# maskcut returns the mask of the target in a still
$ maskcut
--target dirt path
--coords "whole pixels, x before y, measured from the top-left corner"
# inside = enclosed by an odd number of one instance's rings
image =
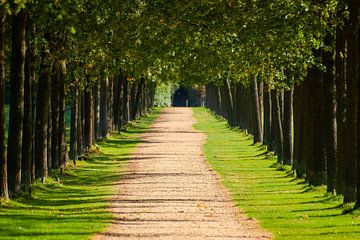
[[[149,132],[143,135],[143,142],[138,147],[134,158],[130,162],[124,178],[118,184],[118,193],[112,205],[114,217],[113,223],[104,233],[97,235],[92,239],[177,239],[181,240],[194,239],[270,239],[270,235],[261,229],[254,220],[249,219],[235,208],[224,188],[220,186],[218,178],[209,168],[203,157],[201,147],[205,139],[205,135],[192,129],[195,122],[191,108],[169,108],[164,110]]]

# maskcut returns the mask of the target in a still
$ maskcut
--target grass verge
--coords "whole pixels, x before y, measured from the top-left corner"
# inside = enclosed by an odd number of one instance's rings
[[[54,175],[54,177],[48,179],[46,184],[36,183],[33,188],[33,193],[32,198],[19,198],[11,201],[7,204],[0,207],[0,239],[65,239],[69,240],[82,239],[87,239],[92,235],[102,230],[110,223],[112,215],[108,210],[109,203],[108,199],[114,192],[114,181],[118,180],[123,175],[121,169],[124,167],[131,153],[135,147],[140,141],[139,134],[145,132],[160,113],[160,109],[156,109],[148,116],[143,118],[128,128],[128,130],[118,135],[111,136],[108,140],[98,144],[101,152],[92,154],[88,160],[78,162],[77,166],[70,165],[64,175]]]
[[[258,219],[263,227],[272,232],[275,239],[328,239],[360,239],[360,211],[344,214],[341,197],[337,197],[327,194],[325,187],[309,187],[303,179],[295,179],[289,169],[276,166],[276,159],[268,155],[264,146],[254,145],[251,137],[238,130],[229,129],[226,122],[217,118],[204,108],[194,108],[195,116],[198,122],[194,127],[208,135],[204,148],[206,158],[214,170],[221,176],[222,182],[229,190],[237,206],[245,210],[248,216]]]

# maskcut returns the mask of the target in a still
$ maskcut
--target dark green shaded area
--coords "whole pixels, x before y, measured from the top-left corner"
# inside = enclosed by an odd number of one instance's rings
[[[327,194],[325,186],[314,188],[307,185],[303,179],[295,179],[288,167],[280,167],[276,165],[276,159],[268,154],[264,146],[254,145],[251,137],[238,130],[230,129],[226,122],[214,116],[207,110],[203,108],[193,108],[197,119],[196,129],[206,133],[207,139],[204,149],[206,158],[212,167],[222,177],[222,182],[230,191],[237,206],[245,210],[248,216],[258,219],[263,227],[271,231],[276,239],[328,239],[360,239],[360,211],[344,214],[345,209],[342,205],[342,197],[337,197]]]
[[[135,147],[140,141],[139,134],[146,132],[153,121],[160,114],[160,109],[155,109],[152,114],[137,121],[130,126],[127,131],[120,134],[111,136],[108,140],[98,144],[100,149],[96,151],[86,161],[79,161],[76,167],[70,164],[64,175],[55,174],[52,178],[47,179],[46,185],[38,182],[33,186],[33,194],[31,198],[24,197],[11,200],[9,204],[4,205],[0,207],[0,239],[87,239],[92,235],[104,229],[111,221],[112,214],[108,211],[109,203],[109,199],[115,192],[115,186],[114,182],[118,180],[122,177],[122,170]]]

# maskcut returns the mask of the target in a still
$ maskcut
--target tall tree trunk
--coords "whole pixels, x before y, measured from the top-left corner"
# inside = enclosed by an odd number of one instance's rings
[[[137,87],[136,96],[133,106],[132,115],[132,119],[136,119],[137,116],[139,111],[139,107],[141,99],[141,95],[143,86],[144,86],[145,80],[144,78],[141,78],[139,82]]]
[[[293,99],[294,103],[293,115],[294,121],[293,119],[294,125],[294,141],[293,168],[295,171],[297,177],[304,177],[305,173],[306,165],[304,155],[305,157],[305,146],[304,148],[305,130],[306,124],[304,118],[305,116],[304,111],[304,107],[305,103],[303,94],[304,84],[295,86],[294,91],[294,95]]]
[[[292,120],[293,112],[293,88],[291,85],[290,89],[285,91],[284,94],[284,107],[283,128],[283,160],[284,164],[291,165],[293,162],[293,148],[292,150],[293,144],[293,137],[292,133],[293,129],[293,118]]]
[[[92,95],[93,97],[92,91],[92,87],[90,84],[85,91],[85,145],[87,150],[90,150],[91,146],[94,144],[93,139],[94,139],[93,135],[94,129],[93,122],[94,124],[93,117],[93,100]]]
[[[337,161],[336,170],[337,168],[336,177],[336,192],[342,194],[344,193],[345,179],[345,154],[347,150],[347,147],[345,143],[345,100],[346,90],[345,67],[346,45],[345,33],[343,29],[339,26],[336,32],[336,94],[336,109],[337,141],[336,157]]]
[[[78,115],[77,120],[78,120],[77,127],[77,149],[78,151],[77,155],[80,156],[84,153],[84,123],[83,119],[84,117],[83,110],[84,112],[83,105],[83,91],[80,90],[78,93],[78,112],[77,110]]]
[[[43,50],[42,62],[40,68],[41,70],[39,80],[38,92],[36,112],[36,145],[35,150],[36,154],[35,163],[36,168],[35,169],[36,178],[42,178],[43,182],[48,176],[47,155],[47,140],[48,126],[48,122],[50,103],[49,104],[50,93],[51,71],[50,54],[48,48]]]
[[[66,62],[64,59],[60,59],[58,63],[59,63],[59,69],[60,73],[59,80],[60,78],[59,89],[59,114],[58,135],[58,151],[59,151],[58,155],[59,161],[58,159],[59,166],[62,172],[65,169],[66,161],[68,155],[67,153],[66,132],[66,125],[65,118],[66,104],[65,87],[66,79],[67,75]]]
[[[108,81],[108,86],[107,95],[108,93],[107,100],[107,111],[108,111],[107,115],[108,119],[107,120],[108,128],[108,132],[110,131],[111,133],[114,129],[114,123],[113,106],[113,102],[114,98],[113,95],[114,81],[114,77],[110,77]]]
[[[9,127],[7,160],[8,164],[8,183],[10,192],[16,193],[20,192],[21,180],[22,144],[23,121],[24,111],[24,89],[25,67],[25,58],[26,44],[25,39],[26,17],[24,10],[20,10],[18,14],[12,16],[12,45],[10,81],[10,110]]]
[[[76,164],[78,157],[77,140],[78,128],[78,122],[79,124],[78,118],[79,114],[78,113],[78,98],[79,98],[77,89],[74,89],[74,94],[71,107],[71,119],[70,138],[70,150],[69,155],[70,153],[70,159],[74,161],[74,164]]]
[[[281,94],[274,90],[272,91],[271,92],[271,96],[272,108],[273,110],[272,115],[274,115],[272,118],[272,131],[274,132],[273,139],[273,148],[276,153],[278,158],[278,162],[282,162],[282,154],[283,148],[282,150],[283,142],[283,133],[282,128],[281,113],[280,100],[279,101],[280,95]]]
[[[350,14],[347,35],[348,45],[346,71],[346,82],[347,86],[346,95],[347,100],[346,105],[345,142],[347,149],[345,153],[345,180],[344,203],[355,201],[356,197],[356,187],[357,183],[356,180],[357,176],[356,172],[357,150],[357,118],[358,96],[358,92],[359,78],[358,80],[359,62],[359,10],[360,2],[357,0],[349,0],[349,10]]]
[[[222,113],[221,107],[222,105],[222,100],[220,91],[220,87],[219,86],[215,86],[215,113],[219,115],[223,114]]]
[[[100,133],[99,125],[100,113],[99,97],[100,95],[100,81],[96,81],[93,85],[93,90],[94,108],[94,133],[95,141],[99,140],[101,138]]]
[[[125,126],[126,126],[129,120],[129,97],[128,86],[129,86],[128,82],[127,77],[125,77],[123,83],[123,95],[122,100],[123,98],[122,107],[122,118],[123,120],[122,125]]]
[[[108,97],[107,93],[108,89],[108,77],[104,75],[101,77],[100,94],[100,133],[102,138],[106,138],[108,133],[108,109],[107,111]]]
[[[133,82],[129,85],[131,86],[130,89],[130,94],[129,105],[130,119],[131,121],[134,120],[134,116],[136,116],[136,111],[134,114],[134,110],[138,108],[136,107],[135,106],[136,102],[135,101],[137,90],[137,86],[136,82]]]
[[[3,6],[0,6],[0,199],[5,199],[3,200],[8,201],[9,197],[8,192],[7,164],[6,153],[6,135],[5,137],[6,127],[5,100],[5,65],[4,67],[5,59],[5,11]]]
[[[22,154],[22,186],[24,192],[30,192],[31,180],[31,175],[32,165],[34,160],[33,145],[34,120],[33,111],[33,85],[35,78],[34,74],[35,70],[34,61],[34,46],[31,41],[29,34],[32,30],[33,24],[28,21],[26,27],[26,32],[28,35],[26,39],[27,45],[25,65],[24,95],[24,110],[23,131]]]
[[[264,97],[263,101],[264,117],[264,130],[263,143],[267,146],[269,147],[271,143],[271,131],[272,127],[271,120],[271,109],[272,105],[271,104],[270,91],[270,87],[269,83],[265,83],[264,86],[264,91],[263,97]]]
[[[326,166],[324,146],[324,140],[323,99],[323,74],[321,70],[314,68],[308,69],[308,75],[307,79],[308,83],[307,87],[308,95],[308,108],[309,106],[307,122],[308,126],[307,131],[308,139],[307,137],[308,148],[306,158],[308,161],[306,165],[307,169],[307,178],[310,184],[317,186],[326,183]],[[315,54],[321,54],[319,51]]]
[[[262,130],[261,110],[259,99],[257,82],[257,78],[254,76],[252,80],[251,87],[250,91],[252,92],[251,97],[252,104],[253,108],[251,110],[251,114],[253,115],[252,120],[253,118],[253,126],[254,143],[260,143],[263,141]]]
[[[359,8],[360,2],[357,0],[349,0],[349,26],[347,35],[348,45],[347,43],[348,51],[346,69],[347,96],[346,107],[346,119],[345,128],[346,138],[345,143],[347,150],[345,153],[345,180],[344,203],[355,201],[356,197],[357,173],[356,174],[357,151],[357,117],[358,95],[358,88],[357,90],[359,79],[358,79],[359,63]]]
[[[334,192],[336,185],[336,113],[335,90],[335,67],[334,50],[328,50],[323,53],[323,63],[326,67],[326,71],[324,75],[323,94],[324,92],[324,129],[325,151],[326,156],[327,176],[327,192]],[[329,32],[325,38],[325,45],[332,49],[334,44],[334,36]]]
[[[52,133],[52,118],[51,101],[51,84],[50,82],[49,99],[49,107],[48,120],[47,143],[47,159],[48,173],[51,174],[52,164],[52,158],[51,153],[52,153],[51,149],[52,145],[51,143]]]
[[[59,155],[58,157],[59,151],[59,142],[58,144],[59,138],[59,98],[60,78],[60,74],[59,67],[57,63],[54,64],[53,72],[53,76],[51,84],[51,112],[52,124],[51,145],[51,151],[52,167],[54,168],[58,168],[59,166]]]

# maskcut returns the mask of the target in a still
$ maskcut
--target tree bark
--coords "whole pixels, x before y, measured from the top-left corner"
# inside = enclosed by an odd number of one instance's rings
[[[345,153],[345,180],[344,203],[355,201],[356,197],[357,178],[356,167],[358,146],[357,143],[357,117],[358,95],[358,90],[359,52],[359,6],[360,2],[357,0],[349,0],[349,21],[347,37],[348,44],[347,45],[348,49],[346,69],[346,80],[347,88],[346,93],[347,97],[346,106],[346,112],[345,135],[346,133],[345,144],[347,150]]]
[[[264,84],[264,92],[263,96],[264,98],[263,102],[264,116],[264,132],[263,143],[267,146],[269,147],[271,143],[271,131],[272,127],[271,120],[271,109],[272,105],[271,104],[270,91],[270,87],[269,83],[265,83],[267,84]]]
[[[129,121],[129,94],[128,89],[129,85],[128,82],[127,77],[125,77],[123,83],[123,95],[122,100],[123,98],[122,107],[122,118],[123,120],[122,125],[125,126],[126,126]]]
[[[25,58],[26,44],[25,40],[26,18],[26,14],[23,9],[18,14],[12,16],[12,45],[10,79],[10,108],[9,129],[7,154],[8,170],[8,183],[10,192],[16,193],[20,193],[21,181],[22,141],[24,106],[24,90],[25,68]]]
[[[345,59],[346,46],[346,42],[344,30],[339,26],[336,33],[336,97],[336,108],[337,140],[336,158],[337,160],[336,170],[337,168],[336,177],[336,192],[340,194],[344,194],[345,178],[345,154],[347,150],[345,143],[345,102],[346,88],[345,67],[346,57]]]
[[[92,86],[90,85],[89,84],[87,88],[85,91],[85,142],[86,150],[88,151],[94,143],[93,141],[94,137],[93,136],[94,129],[93,122],[94,124],[93,115],[94,117],[93,110],[93,100],[92,95],[93,97],[92,90]]]
[[[67,151],[66,134],[66,125],[65,118],[66,104],[65,87],[66,79],[67,75],[66,62],[63,58],[58,62],[59,66],[60,75],[59,77],[60,81],[59,86],[59,114],[58,135],[58,151],[59,151],[58,155],[59,161],[58,159],[59,166],[62,171],[64,170],[66,165],[66,161],[68,157]]]
[[[113,102],[114,98],[113,95],[114,81],[114,77],[112,77],[108,79],[108,83],[107,98],[107,112],[108,110],[107,116],[108,132],[112,132],[114,129],[114,121],[113,106]]]
[[[51,84],[51,114],[52,124],[51,145],[51,151],[52,167],[54,168],[58,168],[59,166],[59,133],[59,100],[60,76],[59,66],[56,62],[53,69],[53,73],[54,72]]]
[[[278,92],[274,90],[272,91],[271,92],[271,98],[272,106],[273,110],[272,115],[274,115],[272,119],[272,127],[273,127],[272,131],[274,132],[273,139],[273,148],[277,155],[279,164],[281,162],[282,162],[282,154],[283,148],[282,150],[283,142],[283,134],[282,127],[281,114],[281,110],[279,98],[280,97]]]
[[[100,94],[100,133],[102,138],[106,138],[108,133],[108,109],[107,111],[108,97],[107,93],[108,89],[108,77],[104,75],[101,77]]]
[[[78,112],[77,110],[78,115],[77,120],[78,120],[77,127],[77,151],[78,149],[77,155],[80,156],[84,153],[84,116],[83,112],[84,110],[84,106],[83,91],[80,90],[78,93]]]
[[[49,109],[50,105],[49,101],[50,95],[51,70],[51,66],[49,58],[50,54],[48,48],[43,50],[42,62],[40,68],[40,72],[38,92],[36,112],[36,145],[35,150],[36,154],[35,163],[36,168],[35,169],[36,178],[42,178],[43,182],[48,176],[47,155],[47,141],[48,125]]]
[[[291,165],[293,162],[293,137],[292,133],[293,129],[293,118],[292,120],[293,112],[293,88],[291,85],[290,89],[285,91],[284,94],[284,107],[283,128],[283,155],[282,159],[284,164]]]
[[[335,67],[334,50],[329,50],[323,52],[323,63],[326,67],[326,71],[324,75],[324,115],[324,129],[325,151],[326,156],[327,176],[327,192],[334,192],[336,185],[336,113],[335,90]],[[334,44],[334,38],[332,34],[328,33],[325,39],[325,45],[332,49]]]
[[[93,90],[94,108],[94,133],[95,141],[99,140],[101,138],[100,133],[99,125],[100,113],[99,97],[100,95],[100,81],[96,81],[93,85]]]
[[[76,89],[74,89],[74,97],[72,101],[71,112],[71,120],[70,139],[70,150],[69,155],[70,153],[70,158],[72,161],[73,159],[75,166],[78,158],[77,140],[78,128],[78,122],[79,124],[78,118],[79,114],[78,113],[78,90]]]
[[[8,201],[9,197],[8,190],[7,166],[6,149],[6,135],[5,137],[6,129],[6,125],[5,102],[5,45],[5,11],[3,6],[0,6],[0,199],[5,199],[3,200]]]
[[[34,63],[35,59],[34,54],[34,47],[30,40],[31,40],[29,35],[26,39],[27,45],[26,55],[25,62],[25,69],[24,92],[24,116],[23,125],[22,160],[22,188],[24,192],[30,192],[31,180],[32,176],[32,165],[34,160],[33,145],[34,119],[33,108],[33,84],[35,80],[34,71],[35,73],[35,68]],[[32,28],[32,24],[28,20],[26,27],[26,34],[30,35]]]
[[[308,126],[306,135],[308,136],[306,140],[307,144],[307,153],[306,157],[307,161],[306,165],[307,171],[307,178],[312,186],[313,185],[318,186],[326,183],[326,166],[324,146],[324,136],[323,103],[323,75],[322,71],[314,67],[308,70],[307,83],[308,111],[307,115],[308,117],[306,120]],[[321,54],[319,52],[315,54]]]
[[[252,80],[252,82],[250,91],[252,91],[251,97],[252,105],[251,114],[253,115],[252,120],[253,118],[253,127],[254,143],[260,143],[263,141],[262,130],[261,110],[259,99],[258,90],[257,78],[254,76]]]
[[[305,116],[304,111],[304,106],[305,104],[303,94],[304,84],[295,86],[294,91],[294,95],[293,99],[294,103],[293,115],[294,121],[293,119],[294,125],[294,141],[293,168],[295,171],[297,177],[304,177],[306,170],[306,165],[304,157],[305,155],[305,145],[304,141],[305,137],[305,132],[306,124],[304,118]]]

